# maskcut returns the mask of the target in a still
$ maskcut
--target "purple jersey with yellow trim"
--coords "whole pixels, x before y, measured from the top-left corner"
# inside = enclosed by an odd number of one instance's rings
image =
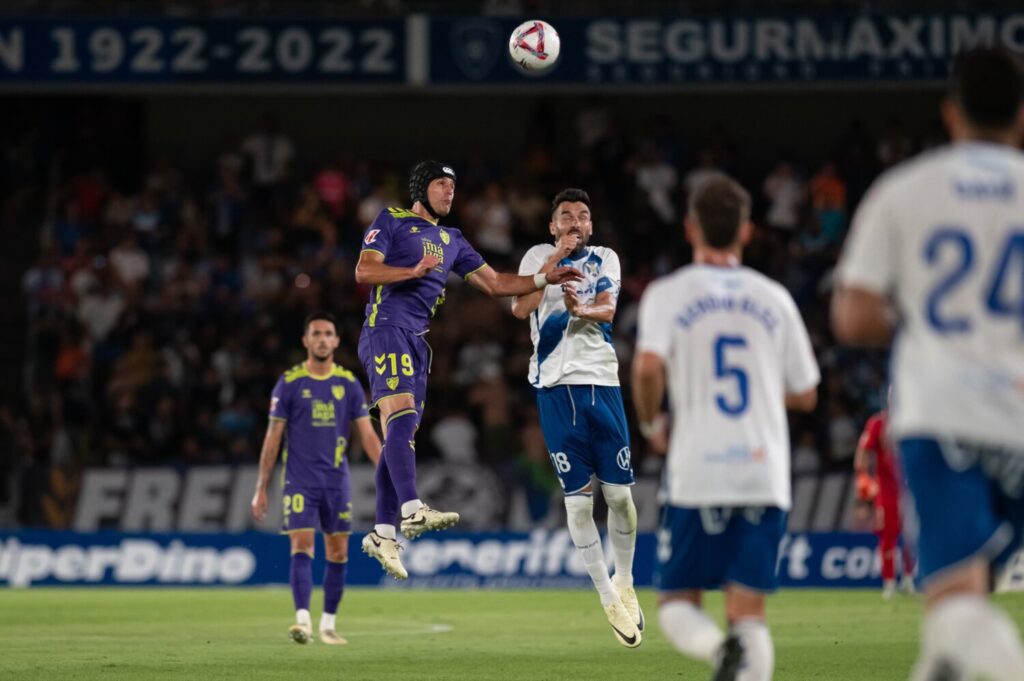
[[[424,277],[395,283],[373,286],[366,310],[366,326],[397,326],[419,333],[427,330],[430,319],[445,299],[445,287],[449,271],[466,278],[486,265],[483,258],[469,243],[458,229],[439,226],[406,209],[400,208],[388,208],[380,213],[364,234],[362,249],[381,253],[384,257],[384,264],[395,267],[413,267],[426,255],[433,255],[440,261],[437,267]]]
[[[327,377],[312,376],[304,364],[299,364],[282,374],[273,390],[269,418],[286,422],[285,467],[285,483],[305,487],[334,487],[347,473],[347,452],[352,421],[368,416],[364,388],[354,374],[337,365]]]

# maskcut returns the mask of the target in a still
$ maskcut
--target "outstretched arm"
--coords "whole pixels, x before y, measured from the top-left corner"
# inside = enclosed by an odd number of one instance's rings
[[[579,270],[571,267],[559,267],[543,274],[543,282],[539,287],[535,280],[535,276],[540,280],[541,274],[533,276],[527,275],[523,276],[496,272],[489,265],[485,265],[469,276],[469,282],[474,286],[491,297],[518,296],[534,292],[548,285],[559,284],[564,282],[579,281],[583,278]]]
[[[361,284],[380,285],[394,283],[423,277],[439,264],[439,260],[435,256],[426,255],[413,267],[395,267],[384,264],[384,255],[378,252],[370,250],[363,250],[355,269],[355,280]]]
[[[604,291],[596,296],[593,303],[587,304],[581,303],[574,288],[568,287],[563,292],[566,308],[571,315],[577,318],[589,321],[603,323],[611,323],[615,314],[617,301],[610,291]]]

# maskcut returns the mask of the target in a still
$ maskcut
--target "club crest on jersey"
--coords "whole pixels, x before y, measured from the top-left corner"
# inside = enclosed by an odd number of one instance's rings
[[[409,231],[410,233],[415,234],[420,232],[420,228],[416,226],[412,226]]]
[[[590,261],[586,261],[583,266],[583,271],[587,276],[596,277],[598,273],[598,267],[597,263]]]
[[[623,470],[630,471],[631,453],[631,449],[627,446],[619,450],[616,457],[617,465]]]
[[[301,394],[302,398],[311,398],[311,390],[309,389],[303,389]]]
[[[344,386],[340,385],[333,385],[331,389],[333,397],[337,400],[341,400],[345,394],[345,390]]]
[[[364,240],[364,243],[369,244],[374,243],[381,230],[379,229],[373,229],[368,232]]]
[[[448,233],[442,229],[439,233],[440,238],[444,245],[450,245],[450,237]]]
[[[393,377],[386,379],[386,383],[389,389],[393,390],[397,387],[399,382],[399,378]]]

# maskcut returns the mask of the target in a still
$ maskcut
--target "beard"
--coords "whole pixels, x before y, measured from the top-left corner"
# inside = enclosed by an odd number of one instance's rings
[[[311,353],[314,359],[320,362],[325,362],[333,358],[333,351],[329,351],[324,354],[320,354],[315,351]]]
[[[576,229],[572,229],[566,234],[577,234],[580,238],[576,246],[570,255],[574,257],[579,255],[589,243],[589,236],[584,236],[580,230]]]

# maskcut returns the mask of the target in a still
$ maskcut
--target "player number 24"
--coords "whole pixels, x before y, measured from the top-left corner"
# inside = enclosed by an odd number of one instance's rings
[[[945,253],[953,253],[955,265],[938,282],[927,297],[925,313],[929,323],[938,333],[963,333],[971,331],[971,321],[965,314],[957,315],[942,309],[943,302],[971,273],[975,263],[974,245],[970,235],[963,229],[953,226],[945,226],[935,231],[925,245],[924,258],[929,265],[938,265],[946,258]],[[983,294],[985,308],[995,316],[1015,316],[1024,328],[1024,286],[1022,282],[1024,271],[1024,232],[1015,226],[1016,231],[1011,232],[1002,248]]]

